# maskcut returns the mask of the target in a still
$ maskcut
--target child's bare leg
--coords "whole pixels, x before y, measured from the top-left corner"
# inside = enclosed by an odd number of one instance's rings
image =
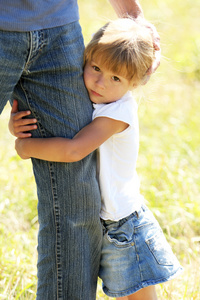
[[[128,296],[117,298],[115,299],[120,300],[156,300],[158,299],[156,293],[155,286],[150,286],[145,288],[144,288],[133,294]]]

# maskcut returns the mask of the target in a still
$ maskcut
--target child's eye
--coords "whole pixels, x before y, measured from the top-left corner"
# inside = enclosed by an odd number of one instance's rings
[[[100,71],[100,68],[96,66],[92,66],[93,69],[98,72]]]
[[[113,76],[112,79],[117,82],[120,82],[120,80],[117,76]]]

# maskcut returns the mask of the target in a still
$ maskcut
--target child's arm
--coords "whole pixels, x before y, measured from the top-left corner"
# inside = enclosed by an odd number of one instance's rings
[[[58,162],[73,162],[78,161],[82,159],[97,148],[110,137],[114,134],[124,130],[129,126],[126,123],[112,119],[104,117],[98,117],[80,131],[76,135],[73,139],[61,138],[57,137],[53,138],[39,138],[17,139],[16,142],[16,150],[19,155],[23,158],[28,158],[32,157],[44,160]]]
[[[31,133],[26,131],[29,131],[37,129],[37,125],[35,124],[37,121],[35,118],[31,119],[25,119],[23,118],[31,114],[31,112],[29,111],[18,111],[18,103],[16,99],[15,101],[14,99],[13,104],[11,111],[9,122],[8,126],[11,133],[13,135],[19,138],[26,138],[31,137]]]

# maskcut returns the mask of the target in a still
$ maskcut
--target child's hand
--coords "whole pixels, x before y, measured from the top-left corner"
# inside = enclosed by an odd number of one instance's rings
[[[28,139],[24,139],[18,138],[15,140],[15,149],[18,155],[23,159],[27,159],[31,158],[23,154],[24,147],[26,144],[27,141],[28,143]]]
[[[13,135],[19,138],[26,138],[31,137],[31,133],[26,131],[30,131],[38,128],[36,124],[33,124],[37,122],[37,120],[35,119],[24,119],[22,118],[31,114],[31,112],[29,111],[18,111],[18,104],[17,100],[14,100],[10,116],[9,124],[8,126],[11,133]]]

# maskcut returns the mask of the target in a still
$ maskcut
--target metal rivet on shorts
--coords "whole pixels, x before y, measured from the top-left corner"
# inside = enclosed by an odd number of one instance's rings
[[[132,241],[131,246],[134,246],[134,242],[133,243]]]

